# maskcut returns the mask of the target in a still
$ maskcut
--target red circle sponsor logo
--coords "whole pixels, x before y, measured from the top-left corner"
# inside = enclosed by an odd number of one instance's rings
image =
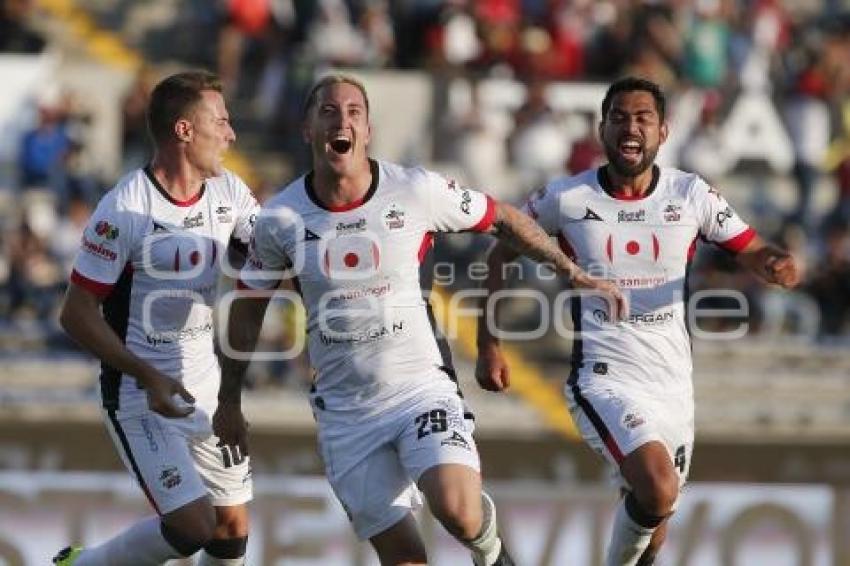
[[[344,263],[347,267],[352,268],[357,266],[359,262],[359,258],[356,253],[350,252],[344,255]]]

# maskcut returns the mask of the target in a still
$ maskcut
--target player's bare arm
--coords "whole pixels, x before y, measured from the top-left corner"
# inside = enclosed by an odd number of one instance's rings
[[[221,381],[218,396],[219,403],[213,418],[213,430],[222,444],[238,448],[242,454],[247,454],[247,426],[241,407],[241,398],[243,379],[250,360],[221,355],[220,359],[221,367]],[[269,300],[268,296],[258,297],[253,296],[239,298],[232,302],[226,331],[230,347],[234,352],[249,353],[255,350]]]
[[[501,240],[493,247],[488,255],[488,276],[483,285],[487,292],[482,304],[481,313],[479,317],[477,338],[479,353],[476,369],[476,377],[482,388],[492,391],[501,391],[510,385],[509,369],[500,350],[498,338],[494,336],[488,324],[486,307],[488,298],[504,287],[503,266],[521,254],[537,261],[553,265],[557,272],[568,275],[574,288],[595,290],[612,298],[615,318],[622,319],[627,311],[627,303],[621,291],[615,284],[605,280],[592,278],[567,257],[544,231],[530,218],[512,206],[504,203],[498,203],[494,222],[490,232]],[[499,319],[498,310],[494,313],[495,321]]]
[[[557,272],[568,276],[573,288],[594,290],[611,297],[616,312],[612,313],[615,319],[623,319],[627,311],[627,305],[624,295],[618,287],[609,281],[591,277],[565,255],[546,232],[528,216],[509,204],[499,202],[496,206],[496,217],[490,230],[499,240],[512,248],[516,252],[536,261],[552,265]],[[499,250],[500,257],[505,258],[505,251]]]
[[[791,254],[765,241],[759,237],[755,237],[738,256],[738,261],[753,272],[767,283],[779,285],[787,289],[797,286],[800,281],[800,272],[795,260]]]
[[[65,296],[60,315],[60,323],[65,331],[84,348],[113,368],[134,377],[146,391],[150,409],[166,417],[173,418],[185,417],[195,411],[193,406],[178,406],[173,399],[173,395],[179,395],[187,403],[194,403],[194,399],[180,382],[161,373],[128,350],[103,317],[100,310],[100,299],[94,294],[71,282]]]

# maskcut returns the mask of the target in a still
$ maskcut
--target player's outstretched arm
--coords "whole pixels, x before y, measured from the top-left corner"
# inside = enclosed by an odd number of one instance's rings
[[[568,276],[573,288],[593,290],[611,297],[615,311],[611,313],[613,320],[622,320],[627,316],[628,307],[625,297],[620,289],[612,282],[591,277],[567,257],[544,230],[528,216],[507,203],[498,202],[496,206],[496,216],[490,231],[494,235],[517,252],[536,261],[552,265],[557,272]]]
[[[94,294],[72,282],[68,287],[60,312],[60,324],[69,335],[84,348],[108,365],[123,373],[134,377],[146,391],[150,409],[164,416],[173,418],[186,416],[194,412],[194,399],[178,380],[170,378],[162,373],[128,350],[103,317],[100,310],[100,299]],[[178,406],[175,402],[173,395],[179,395],[189,405]]]
[[[243,354],[239,356],[230,356],[225,353],[220,356],[222,374],[218,397],[219,404],[213,417],[213,430],[221,443],[238,449],[242,455],[247,454],[247,425],[241,409],[241,398],[243,378],[250,362],[249,355],[255,350],[269,300],[268,296],[244,296],[238,298],[231,303],[226,332],[229,349],[234,353]]]
[[[797,286],[800,281],[800,272],[796,262],[792,255],[786,251],[781,249],[757,236],[737,256],[738,261],[767,283],[779,285],[787,289]]]

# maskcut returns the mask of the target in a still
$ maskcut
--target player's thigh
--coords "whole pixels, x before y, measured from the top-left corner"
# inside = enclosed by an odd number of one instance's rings
[[[640,448],[654,442],[664,447],[667,453],[660,456],[668,458],[665,464],[672,463],[678,475],[680,487],[684,485],[687,477],[693,445],[693,398],[687,394],[648,396],[637,394],[622,385],[583,387],[573,384],[567,386],[565,391],[571,413],[583,438],[592,449],[601,455],[612,465],[615,482],[626,488],[629,484],[619,471],[626,458]]]
[[[461,471],[462,477],[477,478],[480,472],[480,459],[473,435],[474,429],[474,419],[456,392],[437,390],[422,394],[404,410],[400,427],[401,431],[397,443],[399,455],[403,465],[413,479],[419,482],[425,472],[438,466],[458,465],[468,468],[469,472]]]
[[[339,427],[320,423],[319,432],[319,448],[324,463],[327,478],[336,496],[345,510],[359,539],[364,540],[370,539],[394,526],[405,518],[411,510],[421,505],[421,499],[409,475],[400,462],[399,455],[391,441],[395,427],[391,418],[381,422],[374,421]]]
[[[118,411],[106,411],[107,428],[124,464],[139,484],[151,504],[160,515],[165,515],[206,496],[207,491],[197,471],[186,437],[166,419],[152,412],[124,416]]]

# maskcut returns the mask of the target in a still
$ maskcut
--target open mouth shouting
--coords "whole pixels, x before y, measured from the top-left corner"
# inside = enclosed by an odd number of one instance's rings
[[[637,138],[624,138],[618,145],[618,149],[621,156],[629,161],[635,162],[640,160],[644,150],[643,144]]]
[[[340,133],[335,135],[329,140],[328,144],[333,152],[339,155],[344,155],[351,151],[353,144],[352,140],[344,134]]]

